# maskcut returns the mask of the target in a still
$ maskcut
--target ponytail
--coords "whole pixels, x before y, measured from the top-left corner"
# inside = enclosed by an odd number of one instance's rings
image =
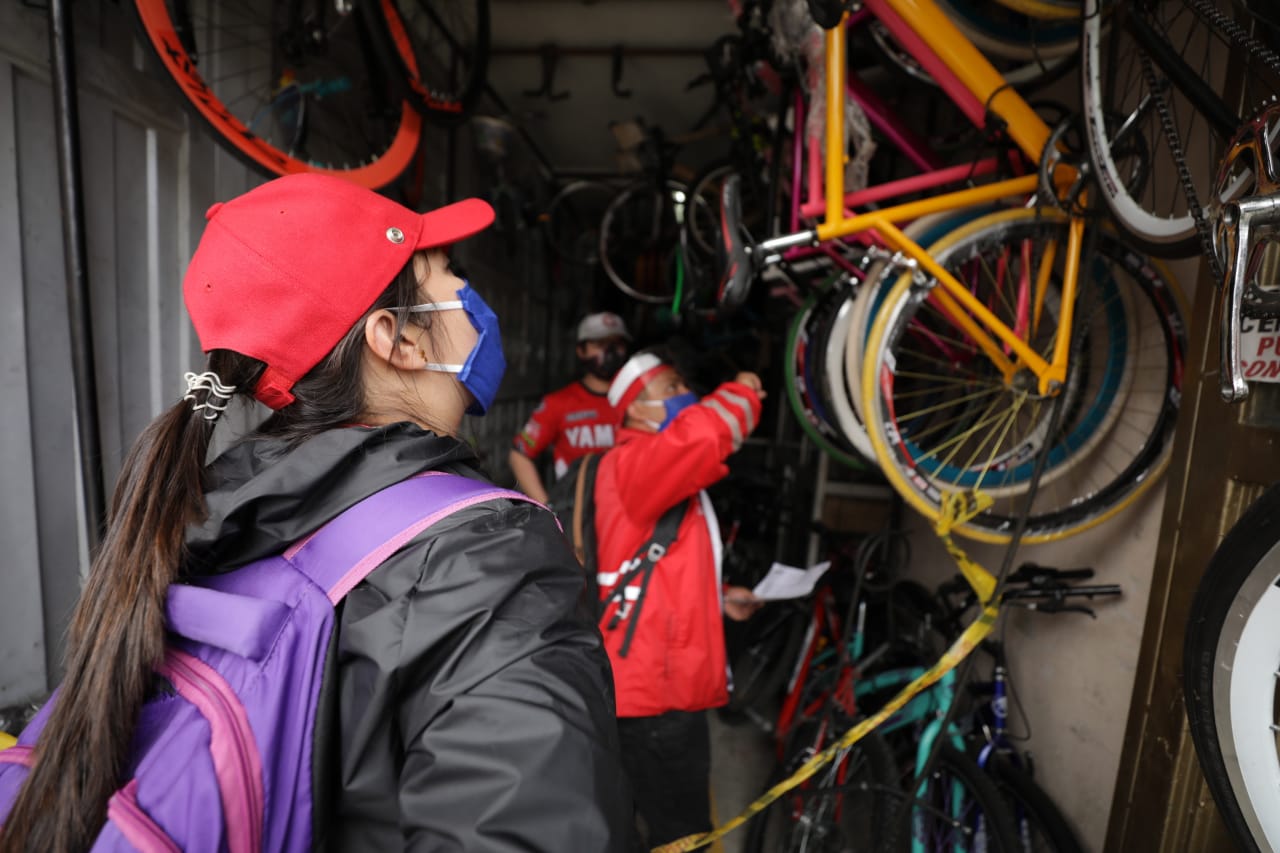
[[[106,532],[70,621],[64,679],[49,719],[35,746],[34,764],[0,833],[0,853],[31,851],[79,853],[90,848],[105,819],[107,800],[118,788],[139,713],[152,684],[152,673],[164,654],[166,593],[181,567],[186,528],[204,517],[204,469],[213,423],[184,399],[150,424],[134,443],[114,490]],[[241,376],[219,373],[225,383],[250,389],[262,363],[220,351],[209,358],[209,370],[239,365]]]

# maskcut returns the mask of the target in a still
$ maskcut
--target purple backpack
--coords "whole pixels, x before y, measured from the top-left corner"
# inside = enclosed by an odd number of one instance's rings
[[[247,853],[311,850],[314,826],[312,778],[321,678],[333,633],[334,605],[377,566],[428,527],[462,508],[497,498],[529,500],[522,495],[455,475],[429,471],[387,488],[358,503],[283,553],[226,573],[171,587],[166,605],[170,636],[161,673],[175,693],[152,697],[143,707],[124,778],[129,781],[109,799],[106,822],[92,851]],[[0,825],[9,811],[31,763],[32,749],[56,694],[24,730],[17,745],[0,752]]]

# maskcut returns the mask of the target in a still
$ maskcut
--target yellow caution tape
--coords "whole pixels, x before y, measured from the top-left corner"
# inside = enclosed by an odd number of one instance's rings
[[[996,578],[968,557],[951,539],[950,532],[955,525],[964,523],[989,507],[993,500],[983,493],[952,493],[945,497],[935,531],[983,603],[983,612],[960,636],[933,666],[905,687],[879,711],[855,725],[831,745],[802,764],[793,775],[774,786],[753,802],[739,815],[711,832],[691,835],[654,848],[650,853],[684,853],[712,844],[743,825],[786,793],[804,782],[903,707],[914,697],[934,684],[963,661],[992,631],[999,613],[998,605],[990,601],[996,585]]]
[[[968,557],[966,553],[952,540],[950,533],[955,526],[966,523],[991,506],[994,500],[987,493],[972,493],[952,492],[945,495],[941,503],[940,510],[934,529],[947,551],[957,564],[962,574],[974,590],[982,604],[990,602],[996,586],[996,578]]]
[[[804,763],[792,776],[776,785],[751,804],[738,816],[709,833],[698,834],[674,841],[653,849],[652,853],[682,853],[700,848],[716,841],[741,826],[780,797],[814,775],[823,767],[908,703],[915,696],[938,681],[942,676],[956,667],[993,629],[998,613],[998,607],[988,605],[982,613],[962,634],[932,667],[908,685],[880,710],[851,728],[837,741]]]

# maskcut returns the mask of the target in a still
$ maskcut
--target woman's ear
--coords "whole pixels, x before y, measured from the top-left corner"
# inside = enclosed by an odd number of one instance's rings
[[[371,313],[365,320],[365,343],[378,362],[403,370],[420,370],[428,360],[427,355],[419,341],[422,335],[422,328],[412,324],[406,324],[397,335],[397,318],[390,311],[381,310]]]

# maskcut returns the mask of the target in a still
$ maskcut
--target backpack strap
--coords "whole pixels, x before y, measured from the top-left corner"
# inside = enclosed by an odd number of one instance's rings
[[[468,506],[499,498],[536,503],[524,495],[461,476],[428,471],[392,485],[355,504],[304,539],[294,544],[281,555],[291,566],[321,588],[334,604],[397,550],[433,524]],[[288,618],[289,608],[275,600],[218,590],[202,584],[171,584],[167,594],[166,615],[169,629],[184,637],[228,650],[252,660],[260,660],[271,648],[283,621]]]
[[[624,659],[628,654],[640,616],[646,592],[657,564],[678,536],[678,532],[688,508],[688,501],[683,501],[666,511],[656,524],[653,534],[629,562],[630,568],[623,572],[608,596],[601,603],[603,608],[615,600],[619,604],[605,630],[614,630],[623,618],[629,621],[618,655]],[[627,590],[637,578],[639,583],[634,601],[628,606]]]
[[[579,563],[586,566],[586,541],[584,533],[584,497],[586,497],[586,484],[590,478],[594,487],[594,477],[588,477],[588,469],[598,463],[599,455],[591,454],[584,458],[577,472],[575,488],[574,508],[572,522],[572,544]]]
[[[325,591],[331,602],[336,603],[385,560],[427,528],[458,511],[473,505],[500,498],[537,503],[523,494],[461,476],[439,472],[425,472],[388,487],[361,501],[285,551],[283,557]]]

